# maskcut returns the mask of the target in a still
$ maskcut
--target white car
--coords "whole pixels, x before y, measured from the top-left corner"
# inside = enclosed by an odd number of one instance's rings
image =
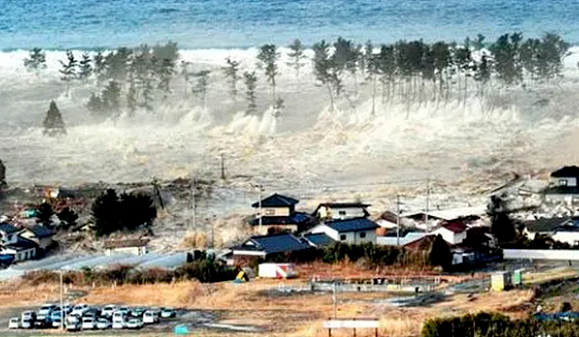
[[[117,306],[115,305],[108,305],[104,307],[101,312],[101,315],[105,317],[111,317],[116,310],[117,310]]]
[[[22,319],[21,324],[21,328],[28,329],[33,328],[34,324],[34,320],[32,319]]]
[[[96,322],[94,318],[92,317],[84,317],[82,320],[82,329],[85,330],[92,330],[96,328]]]
[[[40,308],[37,315],[37,319],[42,320],[44,320],[50,316],[53,310],[54,310],[58,307],[54,304],[46,304],[41,307]]]
[[[36,313],[33,311],[25,311],[21,313],[21,318],[24,322],[24,320],[35,320],[36,318]]]
[[[13,318],[12,317],[9,321],[8,328],[11,329],[16,329],[20,328],[20,319],[17,317]]]
[[[176,313],[174,309],[170,308],[162,308],[160,314],[162,318],[171,318],[176,316]]]
[[[145,312],[143,316],[143,323],[146,324],[153,324],[159,322],[159,314],[157,311],[153,311],[149,310]]]
[[[129,311],[128,307],[120,307],[114,312],[119,312],[124,314],[126,317],[129,313]]]
[[[79,323],[81,322],[81,318],[82,316],[76,313],[72,313],[68,315],[66,315],[66,323]]]
[[[126,324],[126,327],[130,329],[139,329],[143,327],[143,321],[137,318],[130,318]]]
[[[89,308],[87,304],[79,304],[75,306],[72,311],[71,314],[77,314],[81,316],[86,312],[90,309]]]
[[[67,331],[77,331],[81,330],[82,326],[82,324],[81,322],[77,320],[78,321],[68,322],[66,323],[66,327]]]
[[[113,329],[123,329],[125,326],[125,322],[124,317],[121,319],[113,319],[112,326]]]
[[[61,326],[61,322],[62,322],[60,318],[57,318],[52,320],[52,327],[55,328],[60,328]]]
[[[111,328],[111,323],[108,319],[104,318],[101,318],[97,320],[96,328],[100,330],[103,330]]]

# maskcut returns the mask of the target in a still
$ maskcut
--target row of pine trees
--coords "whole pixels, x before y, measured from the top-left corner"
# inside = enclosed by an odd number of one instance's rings
[[[312,45],[313,57],[309,57],[305,47],[298,38],[289,45],[286,60],[295,77],[300,78],[309,61],[317,85],[325,88],[332,108],[339,97],[357,96],[363,87],[372,100],[372,114],[376,108],[376,101],[420,104],[430,101],[445,104],[452,100],[465,104],[469,95],[484,96],[491,89],[551,81],[562,76],[563,62],[570,46],[557,34],[547,33],[540,38],[524,38],[520,32],[501,36],[488,44],[482,34],[473,40],[467,38],[462,44],[443,42],[427,43],[421,40],[375,45],[368,41],[363,45],[341,37],[330,43],[323,40]],[[222,69],[207,69],[192,71],[193,65],[185,61],[180,62],[177,43],[169,42],[164,45],[149,46],[145,45],[133,49],[122,47],[108,52],[84,53],[78,60],[71,50],[66,53],[67,59],[61,61],[61,80],[66,83],[67,92],[73,84],[92,82],[98,89],[91,94],[86,106],[93,115],[111,116],[125,108],[132,114],[139,108],[153,111],[155,101],[164,101],[172,94],[172,82],[181,79],[185,94],[193,93],[204,107],[211,81],[217,76],[225,76],[231,100],[238,101],[241,90],[246,101],[246,112],[251,115],[257,112],[257,92],[258,76],[263,76],[269,88],[270,105],[277,110],[283,106],[283,101],[278,92],[281,52],[275,44],[265,44],[259,48],[255,64],[248,67],[251,71],[240,71],[241,61],[230,57],[225,59]],[[24,61],[26,68],[39,74],[46,66],[46,54],[36,47]]]

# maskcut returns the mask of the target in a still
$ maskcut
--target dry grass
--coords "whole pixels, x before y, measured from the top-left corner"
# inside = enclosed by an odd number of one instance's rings
[[[0,286],[0,307],[17,307],[35,305],[35,304],[53,300],[59,297],[60,289],[57,284],[45,284],[34,286],[24,286],[16,283],[2,283]]]

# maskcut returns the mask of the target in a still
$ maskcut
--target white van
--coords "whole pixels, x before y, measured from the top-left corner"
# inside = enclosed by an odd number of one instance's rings
[[[143,316],[143,323],[146,324],[153,324],[159,322],[159,312],[157,311],[149,310],[145,312]]]
[[[115,311],[112,316],[112,328],[115,329],[121,329],[125,327],[126,323],[126,313],[122,311]]]

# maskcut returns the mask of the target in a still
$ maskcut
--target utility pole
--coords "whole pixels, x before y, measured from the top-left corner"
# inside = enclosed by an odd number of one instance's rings
[[[224,153],[220,153],[221,165],[221,179],[224,180],[225,180],[225,174],[224,157]]]
[[[335,280],[332,287],[332,292],[333,310],[333,318],[336,319],[337,319],[337,286]]]
[[[426,198],[425,217],[425,222],[426,228],[429,232],[430,228],[430,227],[428,223],[429,208],[430,190],[430,179],[427,179],[426,184]]]
[[[197,221],[197,211],[196,192],[196,188],[197,182],[196,184],[196,179],[194,176],[192,183],[192,212],[193,210],[192,224],[190,230],[191,232],[195,227],[196,229]]]
[[[396,200],[397,218],[397,245],[399,248],[400,244],[400,196],[398,193],[396,196]]]
[[[258,185],[259,191],[259,206],[258,210],[259,220],[259,232],[261,235],[262,231],[262,224],[263,226],[262,219],[262,185]]]
[[[63,273],[62,269],[59,269],[59,273],[60,293],[60,306],[61,312],[60,310],[61,315],[60,328],[62,331],[64,328],[64,313],[63,288]]]

